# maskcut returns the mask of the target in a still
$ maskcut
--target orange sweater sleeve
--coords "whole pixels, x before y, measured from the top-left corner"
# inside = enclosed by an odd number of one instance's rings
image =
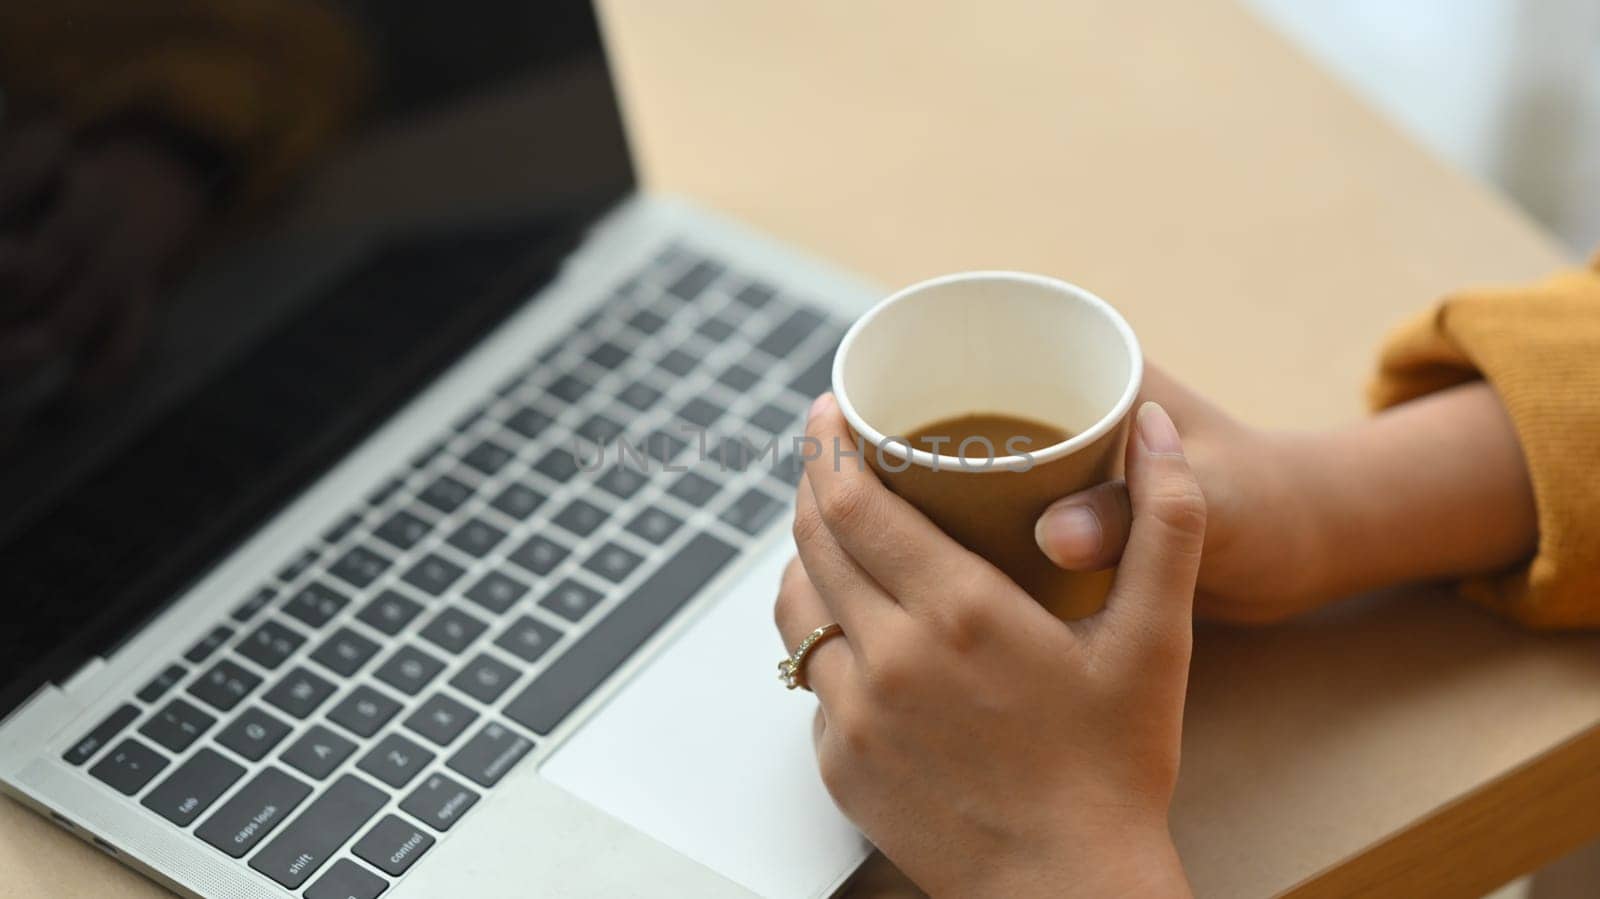
[[[1467,290],[1444,298],[1435,308],[1400,327],[1385,343],[1369,398],[1374,409],[1382,409],[1452,385],[1481,378],[1492,384],[1510,414],[1527,460],[1537,507],[1539,542],[1535,557],[1521,568],[1461,583],[1461,594],[1527,626],[1540,629],[1600,627],[1600,254],[1589,267],[1560,273],[1526,287]]]

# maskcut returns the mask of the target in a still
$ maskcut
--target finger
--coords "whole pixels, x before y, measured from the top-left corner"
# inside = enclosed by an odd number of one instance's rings
[[[1147,639],[1187,648],[1192,625],[1192,605],[1205,533],[1206,505],[1197,480],[1186,461],[1176,426],[1157,403],[1145,403],[1139,408],[1128,446],[1126,463],[1132,515],[1130,534],[1102,619],[1127,635],[1132,644],[1149,646]]]
[[[946,592],[933,589],[970,576],[979,566],[989,565],[958,544],[903,499],[886,488],[867,467],[832,394],[823,394],[812,406],[805,434],[822,450],[806,461],[806,474],[821,521],[840,546],[888,594],[909,607],[924,596]]]
[[[797,492],[793,533],[798,562],[836,621],[852,632],[859,634],[871,633],[882,614],[896,608],[896,603],[840,545],[823,522],[807,479],[803,476]]]
[[[791,560],[784,572],[774,610],[774,615],[786,656],[792,654],[805,638],[818,628],[836,622],[797,560]],[[825,704],[839,695],[839,689],[854,669],[853,653],[847,629],[842,633],[829,637],[814,646],[807,656],[802,669],[803,681]]]
[[[1132,521],[1126,482],[1118,480],[1100,484],[1062,499],[1048,507],[1036,524],[1035,539],[1040,548],[1058,567],[1073,571],[1095,571],[1114,566],[1122,556]]]

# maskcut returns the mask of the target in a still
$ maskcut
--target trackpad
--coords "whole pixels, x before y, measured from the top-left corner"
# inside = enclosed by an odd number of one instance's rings
[[[838,811],[817,776],[810,725],[816,702],[809,692],[786,692],[777,678],[776,663],[783,651],[771,618],[772,601],[789,551],[781,542],[759,559],[720,601],[685,632],[546,761],[539,771],[545,778],[756,893],[773,897],[823,896],[863,859],[871,847]]]

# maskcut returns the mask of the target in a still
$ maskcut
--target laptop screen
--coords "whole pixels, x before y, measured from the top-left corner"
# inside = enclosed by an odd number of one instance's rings
[[[630,189],[633,177],[593,12],[586,0],[276,0],[242,3],[213,0],[58,0],[9,6],[0,16],[0,614],[0,715],[125,637],[328,467],[535,290],[588,223]]]

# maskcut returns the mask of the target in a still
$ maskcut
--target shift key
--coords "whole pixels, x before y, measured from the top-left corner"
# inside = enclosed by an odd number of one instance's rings
[[[277,768],[268,768],[262,771],[241,789],[197,829],[196,833],[201,839],[232,857],[239,858],[246,854],[264,837],[283,822],[288,816],[312,791],[309,787]]]
[[[311,803],[299,817],[252,858],[249,865],[289,889],[296,889],[317,870],[385,804],[387,795],[353,775],[345,775]]]

